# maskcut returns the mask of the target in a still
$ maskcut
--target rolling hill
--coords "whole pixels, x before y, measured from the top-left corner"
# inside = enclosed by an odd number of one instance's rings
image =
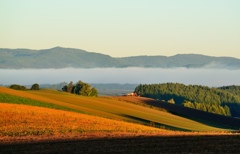
[[[117,99],[126,101],[137,102],[143,104],[150,105],[154,107],[157,107],[162,108],[166,110],[171,113],[181,116],[185,117],[199,121],[203,122],[207,124],[218,126],[221,125],[227,127],[235,128],[236,129],[240,128],[240,119],[238,118],[229,117],[221,115],[202,111],[195,109],[190,108],[179,105],[168,103],[158,100],[146,98],[142,98],[140,99],[137,97],[132,97],[128,98],[124,97],[120,97]]]
[[[162,107],[171,110],[166,104],[169,104],[147,98],[135,97],[123,97],[117,96],[113,97],[85,97],[66,93],[52,90],[28,91],[18,91],[6,88],[0,87],[0,153],[92,153],[162,153],[163,151],[167,153],[187,153],[191,152],[198,153],[215,153],[219,152],[234,153],[239,153],[239,136],[238,132],[231,129],[222,129],[219,125],[211,126],[211,123],[204,121],[193,120],[169,113],[162,109],[151,106],[151,103],[164,104]],[[171,104],[173,109],[178,109],[177,105]],[[182,112],[189,112],[185,110]]]
[[[225,132],[183,132],[166,130],[117,120],[113,120],[95,116],[45,108],[26,105],[11,104],[5,103],[0,103],[1,110],[0,111],[0,153],[164,153],[187,153],[191,152],[198,153],[217,153],[221,152],[228,153],[239,153],[239,135]]]
[[[146,107],[125,101],[112,97],[86,97],[55,91],[50,90],[30,91],[19,91],[13,90],[6,88],[0,88],[0,93],[5,94],[12,95],[18,97],[34,100],[63,107],[75,110],[75,112],[85,113],[85,114],[97,116],[115,120],[126,121],[145,125],[149,125],[153,122],[156,127],[161,127],[175,130],[196,131],[222,131],[223,129],[215,127],[209,125],[172,114],[167,112],[161,111],[147,107]],[[3,99],[0,101],[8,103],[13,101],[7,101],[7,102]],[[23,101],[19,104],[25,104],[26,101]],[[39,106],[38,104],[34,106]]]
[[[49,49],[38,50],[22,49],[12,49],[0,48],[0,68],[6,69],[35,68],[39,69],[42,68],[65,68],[69,67],[80,68],[92,68],[123,67],[139,67],[172,68],[176,67],[197,68],[219,68],[240,69],[240,59],[228,57],[214,57],[196,54],[181,54],[169,57],[165,56],[138,56],[128,57],[116,58],[106,55],[94,52],[88,52],[84,50],[79,49],[56,47]]]
[[[166,101],[171,100],[175,103],[179,105],[196,109],[212,113],[228,116],[236,117],[240,118],[240,110],[238,110],[240,105],[239,86],[230,86],[215,88],[205,86],[195,85],[187,85],[176,83],[162,83],[160,84],[140,84],[134,89],[137,94],[142,96]]]
[[[113,133],[117,135],[123,134],[127,134],[131,135],[139,133],[140,134],[149,134],[149,135],[158,133],[163,134],[169,134],[172,132],[165,130],[131,123],[122,121],[118,121],[91,115],[76,113],[65,111],[26,105],[14,104],[0,103],[1,110],[0,114],[3,115],[0,122],[1,125],[0,130],[0,136],[18,136],[41,135],[50,135],[67,134],[69,133],[74,134],[81,133],[84,137],[84,133],[92,133],[100,137],[105,134],[109,134]]]

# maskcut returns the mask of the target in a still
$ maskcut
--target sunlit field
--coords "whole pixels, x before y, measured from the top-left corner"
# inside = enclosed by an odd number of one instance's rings
[[[196,131],[226,131],[222,129],[214,127],[182,117],[165,112],[135,104],[131,103],[125,101],[107,97],[86,97],[64,93],[64,92],[53,91],[51,90],[29,91],[17,91],[5,88],[0,88],[0,92],[31,99],[39,101],[46,102],[50,104],[58,105],[70,109],[91,115],[117,120],[132,122],[141,124],[146,125],[155,125],[155,127],[166,128],[173,130]]]
[[[96,138],[101,137],[106,137],[107,134],[113,137],[126,136],[137,136],[141,135],[145,136],[149,136],[182,135],[188,135],[223,134],[227,134],[227,132],[189,132],[173,131],[147,126],[117,120],[113,120],[94,116],[66,111],[64,111],[39,107],[24,105],[0,103],[0,117],[0,135],[2,143],[4,139],[14,140],[14,137],[35,136],[47,135],[54,136],[63,134],[66,135],[88,135],[92,133],[94,134]]]
[[[26,152],[33,153],[42,152],[46,153],[73,152],[90,153],[131,152],[158,153],[163,151],[171,153],[192,152],[234,152],[238,153],[239,137],[238,133],[210,126],[157,109],[142,105],[134,99],[107,97],[101,97],[95,98],[78,96],[56,91],[49,90],[31,91],[18,91],[0,87],[0,153],[13,153]]]
[[[51,109],[40,107],[36,107],[25,105],[8,104],[4,103],[0,103],[0,113],[1,117],[0,122],[0,136],[16,136],[39,135],[54,135],[64,133],[87,133],[91,132],[102,133],[138,133],[144,133],[148,134],[157,133],[167,133],[168,131],[151,127],[119,121],[104,118],[82,114],[70,112]]]

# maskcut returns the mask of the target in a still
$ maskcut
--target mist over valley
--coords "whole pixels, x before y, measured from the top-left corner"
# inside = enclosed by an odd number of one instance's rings
[[[212,87],[216,87],[230,85],[240,85],[239,75],[240,77],[240,71],[236,70],[220,69],[199,68],[197,69],[177,68],[166,69],[162,68],[150,68],[132,67],[127,68],[93,68],[89,69],[77,68],[50,69],[0,69],[0,85],[8,85],[13,84],[30,85],[35,83],[44,84],[55,84],[63,82],[69,82],[71,81],[76,82],[80,80],[90,83],[98,83],[106,84],[111,83],[126,84],[141,84],[164,83],[169,82],[178,83],[198,85],[202,85]]]

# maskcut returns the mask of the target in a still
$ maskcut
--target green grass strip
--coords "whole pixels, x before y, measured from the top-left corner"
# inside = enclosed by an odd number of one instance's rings
[[[42,107],[54,109],[69,111],[80,113],[84,113],[80,111],[75,109],[68,108],[66,107],[53,104],[39,101],[27,98],[20,97],[7,94],[1,93],[0,94],[0,101],[1,103],[18,104],[22,104],[26,105]]]

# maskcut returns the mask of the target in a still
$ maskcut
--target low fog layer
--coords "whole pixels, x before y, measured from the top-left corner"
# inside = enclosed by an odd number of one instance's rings
[[[76,82],[80,80],[90,83],[118,83],[123,84],[127,83],[132,84],[145,84],[158,83],[175,82],[187,84],[194,84],[215,87],[227,85],[240,85],[240,79],[239,81],[240,71],[238,70],[216,69],[195,69],[177,68],[173,69],[151,68],[101,68],[85,69],[65,68],[63,69],[16,69],[0,69],[0,85],[18,84],[25,85],[30,85],[34,83],[45,84],[54,84],[62,82],[69,82],[71,81]]]

